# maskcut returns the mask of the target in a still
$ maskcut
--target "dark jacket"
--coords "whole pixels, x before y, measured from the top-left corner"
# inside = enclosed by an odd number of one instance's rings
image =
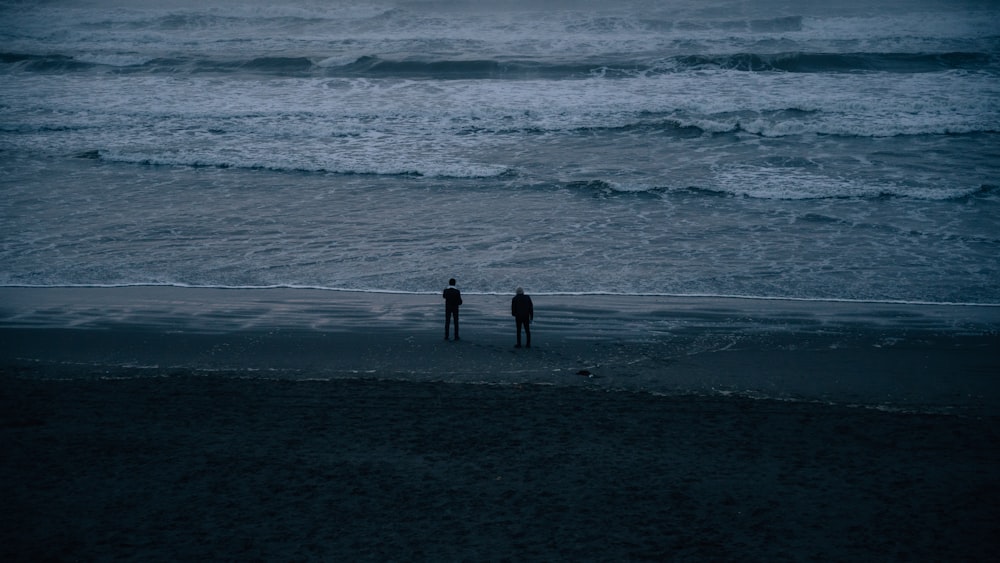
[[[445,299],[446,311],[457,311],[462,302],[460,291],[452,286],[447,288],[443,292],[443,298]]]
[[[511,306],[511,315],[523,320],[533,320],[533,304],[531,298],[527,295],[523,294],[519,294],[512,299]]]

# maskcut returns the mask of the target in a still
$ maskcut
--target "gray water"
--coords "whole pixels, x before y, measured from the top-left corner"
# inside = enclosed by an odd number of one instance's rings
[[[211,1],[116,4],[108,2],[0,3],[0,286],[175,285],[217,287],[297,287],[435,293],[453,276],[467,293],[508,293],[519,284],[533,293],[663,294],[938,303],[1000,304],[1000,9],[992,2],[725,2],[298,2],[268,3]]]

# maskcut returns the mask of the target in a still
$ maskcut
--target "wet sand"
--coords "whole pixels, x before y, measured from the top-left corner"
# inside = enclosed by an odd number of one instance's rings
[[[276,290],[272,292],[165,288],[0,290],[0,481],[6,508],[0,533],[0,558],[7,560],[689,560],[898,560],[987,561],[995,557],[1000,529],[1000,458],[996,379],[998,360],[995,311],[945,308],[602,297],[540,297],[533,350],[513,350],[512,328],[501,315],[508,296],[474,296],[465,312],[462,342],[443,342],[435,297]]]

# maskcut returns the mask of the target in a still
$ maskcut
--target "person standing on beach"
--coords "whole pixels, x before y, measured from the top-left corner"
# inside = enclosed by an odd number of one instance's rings
[[[526,347],[531,348],[530,322],[533,320],[533,304],[531,298],[525,294],[523,288],[519,287],[516,290],[516,294],[511,303],[511,314],[515,317],[516,325],[516,336],[517,334],[516,348],[521,348],[521,331],[523,326],[526,337]]]
[[[443,297],[445,301],[445,311],[446,315],[445,328],[445,340],[449,340],[449,329],[452,318],[454,319],[454,339],[459,341],[459,308],[462,303],[461,293],[455,286],[456,280],[453,278],[449,280],[449,287],[443,291]]]

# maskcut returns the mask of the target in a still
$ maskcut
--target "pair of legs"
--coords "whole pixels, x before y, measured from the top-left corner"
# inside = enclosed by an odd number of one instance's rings
[[[459,315],[458,310],[446,310],[445,336],[445,340],[449,340],[449,331],[452,318],[454,319],[454,336],[455,340],[459,340]]]
[[[530,348],[531,344],[530,325],[530,319],[524,318],[516,318],[517,342],[515,347],[521,347],[521,332],[523,327],[526,337],[526,347]]]

